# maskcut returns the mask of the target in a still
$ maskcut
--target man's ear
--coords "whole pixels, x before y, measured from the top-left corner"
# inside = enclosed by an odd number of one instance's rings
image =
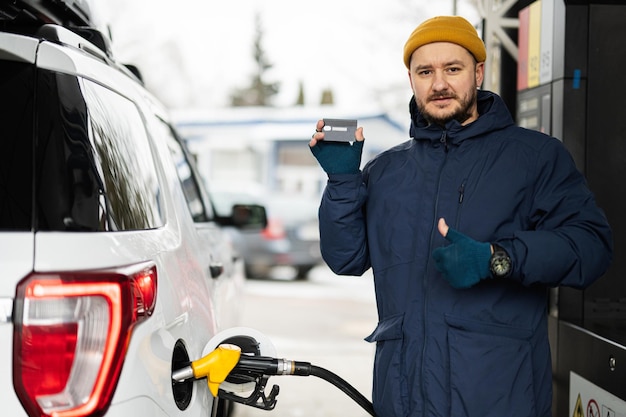
[[[484,67],[485,63],[484,62],[480,62],[476,64],[475,74],[476,80],[476,86],[480,88],[484,79]]]

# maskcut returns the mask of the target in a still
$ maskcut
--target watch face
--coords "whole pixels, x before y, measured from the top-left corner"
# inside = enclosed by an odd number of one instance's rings
[[[511,263],[510,259],[506,254],[500,253],[495,253],[491,261],[491,268],[492,274],[498,277],[502,277],[508,275],[510,271],[511,267]]]
[[[495,259],[493,265],[493,269],[496,275],[505,275],[509,270],[510,266],[509,262],[505,259]]]

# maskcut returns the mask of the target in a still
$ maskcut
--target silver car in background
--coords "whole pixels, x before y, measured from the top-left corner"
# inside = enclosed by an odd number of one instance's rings
[[[294,193],[283,193],[269,192],[262,189],[255,189],[231,187],[214,187],[209,189],[216,213],[227,215],[232,212],[233,203],[248,203],[264,206],[267,214],[267,226],[261,230],[252,228],[235,229],[231,230],[233,241],[244,262],[247,278],[266,278],[285,277],[299,279],[306,279],[310,270],[322,263],[319,242],[319,232],[317,212],[319,205],[319,199]]]

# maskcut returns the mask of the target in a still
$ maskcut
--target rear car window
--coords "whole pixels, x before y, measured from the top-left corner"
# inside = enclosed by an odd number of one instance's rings
[[[0,230],[30,230],[32,226],[32,195],[33,123],[34,69],[32,65],[16,62],[0,60],[0,99],[3,103],[0,115]]]
[[[130,100],[96,83],[71,75],[36,69],[32,65],[0,59],[0,93],[6,104],[0,115],[0,230],[91,231],[111,231],[153,229],[163,225],[158,178],[143,121],[137,108]]]

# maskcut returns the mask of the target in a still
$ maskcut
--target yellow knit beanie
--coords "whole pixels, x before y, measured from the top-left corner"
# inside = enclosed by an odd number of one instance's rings
[[[411,34],[404,47],[404,63],[408,69],[410,65],[410,59],[413,52],[420,47],[426,44],[437,42],[449,42],[457,44],[465,48],[473,55],[477,62],[484,62],[486,59],[486,51],[484,43],[473,26],[465,19],[459,16],[438,16],[427,20],[420,24]]]

